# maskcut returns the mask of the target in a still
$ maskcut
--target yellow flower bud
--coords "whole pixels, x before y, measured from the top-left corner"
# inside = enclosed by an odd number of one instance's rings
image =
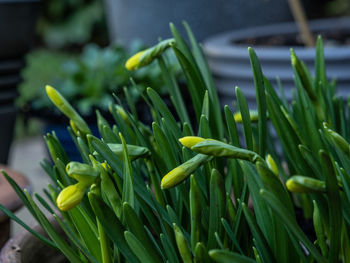
[[[86,134],[91,134],[91,132],[88,126],[84,120],[82,118],[69,103],[59,92],[52,87],[48,85],[46,85],[46,92],[51,101],[54,103],[57,108],[73,122],[76,128],[77,129],[82,132]]]
[[[163,177],[161,181],[161,188],[163,189],[167,189],[172,187],[175,186],[181,182],[188,176],[185,169],[181,166],[179,166],[172,170]]]
[[[151,47],[145,50],[139,52],[127,60],[125,67],[129,70],[135,70],[139,68],[147,65],[151,63],[158,57],[169,47],[173,44],[175,40],[173,39],[166,39]]]
[[[78,183],[77,184],[71,185],[63,189],[59,194],[56,200],[57,207],[62,211],[67,211],[73,208],[80,203],[84,196],[85,192],[87,188],[84,184]]]
[[[50,99],[58,108],[62,105],[63,105],[64,101],[63,99],[62,101],[62,96],[51,86],[50,85],[46,85],[45,87],[46,91],[47,94]]]
[[[199,154],[177,167],[172,170],[163,177],[161,183],[161,188],[163,189],[167,189],[176,186],[188,177],[199,167],[203,164],[212,159],[212,158],[213,157],[205,155]]]
[[[250,117],[250,121],[253,122],[257,122],[258,120],[258,112],[256,111],[250,111],[249,113]],[[242,123],[242,117],[241,112],[237,112],[235,113],[234,114],[234,119],[236,123]]]
[[[199,143],[205,140],[204,138],[195,136],[188,136],[184,137],[179,139],[179,140],[182,145],[188,148],[190,148]]]
[[[139,68],[140,65],[139,64],[140,59],[142,55],[143,55],[145,51],[141,51],[137,53],[128,59],[125,65],[126,68],[131,71],[131,70],[135,70]]]
[[[268,154],[266,158],[266,161],[269,168],[277,177],[278,175],[278,169],[276,164],[274,160],[270,154]]]

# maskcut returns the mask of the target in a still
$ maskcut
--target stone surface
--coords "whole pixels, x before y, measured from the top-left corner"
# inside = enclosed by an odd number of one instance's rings
[[[35,137],[31,137],[18,140],[13,143],[10,154],[9,161],[9,166],[15,170],[22,173],[29,179],[31,186],[32,192],[37,192],[44,197],[42,189],[45,188],[50,181],[49,177],[45,174],[44,170],[41,168],[39,163],[46,157],[46,152],[44,139],[40,136]],[[15,214],[20,218],[26,223],[30,225],[34,225],[35,221],[31,215],[26,208],[22,208]],[[12,231],[11,236],[21,231],[22,227],[12,221]]]

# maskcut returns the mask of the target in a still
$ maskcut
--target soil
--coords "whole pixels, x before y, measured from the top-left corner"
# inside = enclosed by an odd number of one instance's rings
[[[232,41],[232,43],[237,44],[255,45],[264,46],[304,46],[300,34],[284,34],[282,35],[278,35],[259,37],[254,37],[242,40],[236,41]],[[325,45],[329,46],[340,45],[350,45],[350,31],[343,30],[335,30],[331,32],[321,32],[319,31],[313,32],[314,36],[322,35],[323,40]]]

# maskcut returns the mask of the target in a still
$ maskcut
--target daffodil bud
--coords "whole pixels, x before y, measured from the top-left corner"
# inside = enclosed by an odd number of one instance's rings
[[[189,247],[189,245],[184,235],[179,227],[174,223],[173,224],[173,225],[175,236],[176,243],[181,257],[184,263],[185,262],[192,262],[192,256]]]
[[[192,148],[195,145],[201,142],[207,140],[201,137],[195,136],[187,136],[185,137],[179,139],[179,140],[182,145],[188,148]]]
[[[90,186],[95,180],[97,176],[98,178],[99,173],[100,172],[96,169],[87,164],[76,162],[71,162],[66,165],[66,171],[68,175],[69,176],[75,179],[79,182],[88,186]]]
[[[249,161],[255,163],[260,160],[260,161],[264,162],[261,157],[257,154],[255,152],[240,148],[231,145],[217,140],[211,139],[205,139],[200,137],[190,136],[186,136],[179,140],[183,145],[198,153],[218,157],[222,157],[240,159]]]
[[[269,153],[266,157],[266,162],[270,170],[277,176],[278,176],[278,169],[276,164],[274,160],[270,154]]]
[[[145,158],[149,156],[150,155],[150,151],[145,147],[138,146],[134,145],[127,145],[128,153],[131,160],[135,160],[141,158]],[[122,144],[119,144],[109,143],[107,144],[111,151],[115,154],[121,159],[123,158],[123,148]],[[99,153],[95,152],[94,151],[94,155],[96,155]]]
[[[349,155],[350,153],[350,145],[341,135],[329,128],[328,127],[327,122],[326,124],[324,121],[323,126],[325,130],[329,135],[337,146],[345,153]]]
[[[250,119],[251,122],[257,122],[258,120],[258,112],[256,111],[249,111]],[[236,123],[242,123],[242,117],[241,112],[237,112],[235,113],[234,114],[234,119]]]
[[[63,96],[56,90],[52,87],[48,85],[46,87],[46,92],[51,101],[53,102],[58,109],[72,121],[73,121],[79,131],[83,132],[85,134],[91,134],[91,132],[87,124]]]
[[[307,193],[327,192],[326,191],[326,187],[325,182],[313,178],[297,175],[291,177],[291,178],[287,180],[286,185],[287,189],[292,192]]]
[[[184,163],[172,170],[164,176],[161,182],[161,188],[163,189],[167,189],[173,187],[177,185],[187,178],[199,167],[203,164],[212,159],[212,157],[206,155],[198,154],[196,156]]]
[[[142,51],[141,51],[137,53],[128,59],[125,65],[126,68],[131,71],[131,70],[135,70],[139,68],[140,66],[140,62],[139,64],[140,58],[145,52],[145,50],[144,50]]]
[[[86,185],[85,185],[81,183],[76,183],[78,184],[71,185],[63,189],[59,194],[56,200],[57,207],[62,211],[67,211],[73,208],[81,202],[87,189]]]
[[[137,53],[126,61],[125,67],[129,70],[135,70],[141,67],[145,66],[149,64],[159,56],[169,47],[173,44],[175,40],[173,39],[168,39],[162,41],[156,45],[152,47]]]
[[[124,108],[120,106],[115,104],[115,105],[117,112],[125,122],[125,123],[130,124],[130,121],[128,117],[126,112],[125,112]]]

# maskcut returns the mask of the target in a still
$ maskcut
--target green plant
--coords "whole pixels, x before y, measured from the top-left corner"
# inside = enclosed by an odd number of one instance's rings
[[[93,42],[103,44],[107,43],[108,37],[104,13],[104,8],[103,1],[99,0],[81,0],[77,1],[67,0],[43,0],[37,26],[37,31],[45,45],[51,48],[62,48],[77,45],[82,45],[89,42]]]
[[[321,38],[317,41],[316,67],[314,78],[292,50],[291,55],[296,87],[295,96],[291,104],[279,96],[263,74],[254,50],[249,51],[257,97],[258,111],[251,114],[242,91],[236,86],[238,113],[234,114],[227,105],[222,115],[211,75],[201,49],[186,24],[192,51],[172,24],[171,29],[174,37],[132,57],[127,64],[128,69],[135,69],[157,60],[167,84],[176,113],[172,114],[158,94],[150,88],[142,95],[152,111],[154,119],[152,129],[139,122],[132,103],[124,110],[119,103],[109,106],[116,123],[113,127],[97,112],[101,140],[93,136],[83,119],[57,91],[49,86],[45,89],[51,100],[71,121],[69,129],[85,163],[70,162],[54,133],[45,137],[54,165],[44,161],[42,165],[54,183],[45,192],[51,204],[38,195],[33,195],[53,215],[68,237],[68,243],[60,237],[27,192],[22,192],[8,176],[4,174],[37,220],[44,227],[52,241],[33,233],[49,245],[60,249],[70,262],[245,262],[349,262],[348,212],[350,192],[349,187],[350,156],[348,120],[350,106],[335,96],[335,83],[327,81]],[[163,58],[163,51],[172,48],[181,65],[192,100],[196,119],[190,120],[177,85]],[[311,240],[296,221],[295,205],[303,207],[306,218],[312,218],[316,237]],[[283,149],[283,156],[279,155],[268,128],[268,118],[273,123]],[[20,220],[0,205],[1,210],[23,225]],[[243,126],[243,136],[239,136],[237,125]],[[55,212],[52,207],[60,207],[61,212]]]
[[[157,87],[157,91],[162,94],[166,93],[159,68],[155,65],[141,70],[132,74],[125,69],[124,65],[126,60],[129,55],[141,49],[144,45],[135,41],[128,51],[121,46],[117,45],[105,48],[101,48],[94,44],[85,45],[81,55],[71,55],[66,53],[44,50],[38,50],[31,53],[28,57],[28,65],[22,72],[24,82],[19,86],[20,96],[18,103],[22,107],[28,103],[31,103],[31,107],[37,111],[51,108],[51,103],[42,88],[45,84],[54,85],[64,97],[68,99],[78,110],[82,115],[91,115],[96,107],[104,111],[108,111],[108,105],[113,101],[112,92],[124,99],[124,93],[123,88],[129,85],[131,77],[138,84],[129,90],[130,99],[134,104],[139,100],[140,94],[147,86]],[[174,58],[169,56],[171,63],[171,71],[178,76],[179,69],[178,65],[174,63]]]

